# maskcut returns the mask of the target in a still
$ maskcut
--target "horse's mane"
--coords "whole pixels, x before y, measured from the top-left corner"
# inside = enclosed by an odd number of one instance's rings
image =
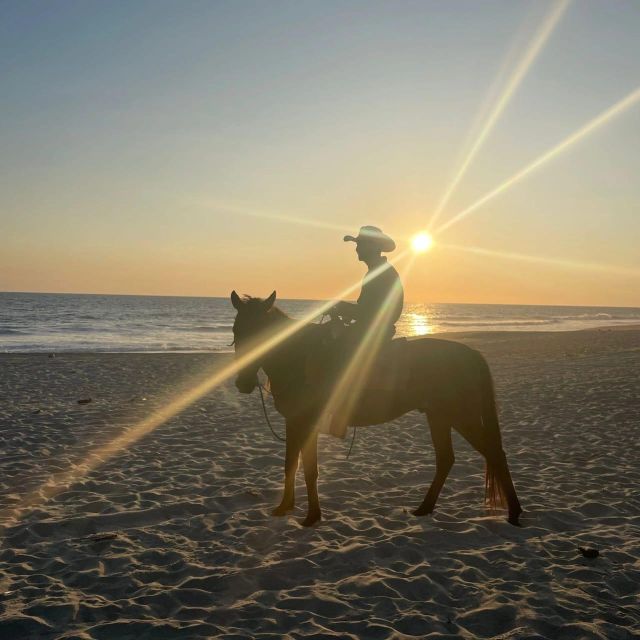
[[[256,308],[264,302],[264,299],[257,297],[250,296],[245,294],[242,297],[243,302],[249,306],[249,308]],[[286,313],[274,304],[270,309],[269,312],[280,319],[292,319]]]
[[[318,332],[323,330],[324,325],[312,322],[308,322],[292,335],[287,338],[286,343],[295,349],[299,349],[306,352],[315,346],[321,334]],[[276,322],[288,320],[293,321],[294,319],[274,304],[268,312]],[[246,294],[242,296],[242,301],[252,309],[259,311],[264,299],[257,297],[250,296]]]

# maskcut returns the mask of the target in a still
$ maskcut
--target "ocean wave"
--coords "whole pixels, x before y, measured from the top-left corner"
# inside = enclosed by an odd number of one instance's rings
[[[214,333],[224,331],[231,331],[234,325],[228,324],[215,324],[217,325],[204,326],[180,327],[175,329],[176,331],[187,332],[201,332],[206,333],[210,332]]]
[[[196,299],[144,297],[41,295],[10,296],[0,293],[0,351],[90,351],[172,352],[229,351],[233,324],[233,314],[227,298],[211,299]],[[640,324],[640,308],[556,306],[425,304],[420,305],[408,303],[397,325],[399,335],[413,335],[424,331],[426,326],[437,332],[466,331],[561,331],[627,323]],[[317,301],[285,301],[285,306],[298,318],[317,308]]]
[[[435,324],[439,326],[475,327],[488,327],[499,326],[503,327],[514,326],[541,326],[545,325],[556,324],[561,321],[557,319],[548,319],[540,320],[530,319],[524,320],[505,320],[483,321],[476,321],[472,320],[464,321],[435,321]]]
[[[66,326],[59,326],[50,328],[49,331],[56,333],[71,333],[69,334],[78,333],[108,333],[110,329],[101,327],[95,327],[80,325],[68,325]]]
[[[610,314],[606,313],[598,313],[592,314],[587,313],[583,314],[574,314],[562,315],[556,316],[562,320],[606,320],[613,319],[616,317],[625,317],[623,316],[614,316]]]

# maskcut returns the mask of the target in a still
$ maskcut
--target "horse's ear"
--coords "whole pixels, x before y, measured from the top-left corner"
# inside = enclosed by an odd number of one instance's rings
[[[243,303],[242,303],[241,299],[234,289],[231,294],[231,302],[233,306],[236,310],[239,310]]]
[[[269,311],[273,305],[276,299],[276,291],[274,290],[270,296],[264,301],[264,307],[266,311]]]

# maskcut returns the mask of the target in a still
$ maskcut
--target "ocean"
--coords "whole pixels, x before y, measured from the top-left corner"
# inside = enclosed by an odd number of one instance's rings
[[[14,293],[0,293],[0,352],[152,352],[231,351],[232,325],[235,312],[228,298]],[[407,303],[397,326],[398,335],[404,336],[461,331],[562,331],[625,324],[640,324],[640,308],[506,305],[425,303]],[[293,317],[301,317],[316,308],[321,302],[306,300],[280,300],[277,304]]]

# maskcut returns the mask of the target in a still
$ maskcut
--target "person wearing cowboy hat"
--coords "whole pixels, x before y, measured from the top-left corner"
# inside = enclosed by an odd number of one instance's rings
[[[336,304],[329,313],[333,318],[339,317],[344,326],[329,344],[325,344],[325,379],[326,393],[330,394],[335,379],[344,368],[366,337],[368,351],[378,352],[382,345],[391,340],[395,332],[395,324],[401,314],[403,306],[403,287],[398,273],[382,254],[395,250],[395,242],[377,227],[368,225],[361,227],[357,236],[344,236],[344,242],[355,242],[358,259],[367,265],[368,270],[363,280],[361,291],[356,303],[341,301]],[[337,412],[330,416],[329,433],[342,440],[346,435],[349,416],[338,407]],[[329,323],[330,327],[336,323]]]
[[[344,242],[355,242],[358,259],[367,265],[368,270],[363,280],[361,291],[356,303],[341,301],[336,304],[330,313],[338,316],[361,336],[382,313],[378,319],[380,333],[390,339],[395,333],[395,324],[402,313],[404,293],[399,274],[382,253],[392,252],[396,247],[395,242],[378,227],[369,225],[361,227],[356,237],[349,235],[344,237]]]

